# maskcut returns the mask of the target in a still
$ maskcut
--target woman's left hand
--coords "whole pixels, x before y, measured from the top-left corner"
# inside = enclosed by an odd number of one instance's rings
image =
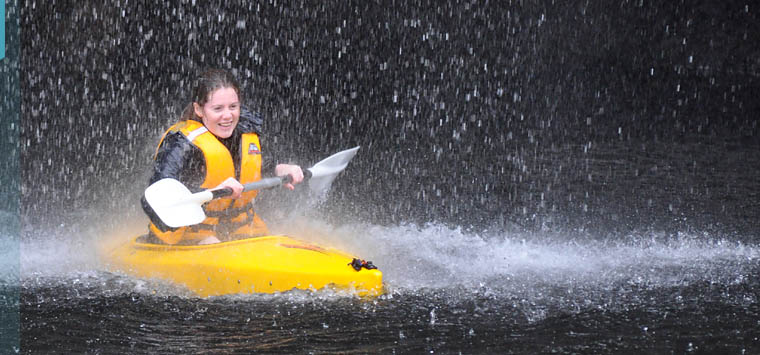
[[[283,184],[284,187],[294,191],[295,186],[293,186],[302,182],[304,177],[303,172],[300,166],[296,165],[286,164],[278,164],[275,168],[275,176],[289,176],[292,178],[290,183]]]

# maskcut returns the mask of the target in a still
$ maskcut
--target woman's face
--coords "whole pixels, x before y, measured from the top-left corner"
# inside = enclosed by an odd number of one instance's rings
[[[219,88],[211,93],[206,103],[202,107],[197,103],[193,104],[196,115],[201,118],[204,125],[211,133],[220,138],[226,138],[230,137],[239,121],[240,113],[240,103],[236,91],[232,88]]]

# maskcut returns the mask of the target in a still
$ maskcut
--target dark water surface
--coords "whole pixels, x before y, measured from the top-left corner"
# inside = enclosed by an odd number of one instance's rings
[[[172,3],[25,1],[21,7],[20,229],[11,213],[3,231],[20,230],[21,280],[2,277],[0,307],[12,309],[19,294],[21,353],[376,353],[760,353],[760,76],[760,13],[753,3],[701,1],[656,3],[621,1],[501,1],[280,3],[179,1]],[[195,74],[209,66],[229,68],[240,78],[246,102],[266,115],[264,148],[276,149],[282,159],[308,165],[341,149],[362,145],[358,155],[335,183],[326,201],[318,202],[303,192],[266,191],[256,206],[274,230],[342,249],[373,261],[384,272],[387,294],[372,300],[328,291],[199,298],[175,286],[107,272],[98,258],[98,245],[115,231],[143,229],[145,221],[138,207],[156,141],[185,105]],[[0,253],[1,267],[16,260]]]
[[[205,352],[209,353],[262,352],[406,352],[480,353],[484,352],[567,353],[653,352],[754,353],[758,348],[758,306],[755,280],[731,285],[717,285],[706,282],[656,289],[632,285],[614,287],[598,300],[600,291],[576,289],[576,301],[586,297],[584,306],[573,309],[522,299],[515,295],[467,290],[427,291],[386,296],[374,301],[298,294],[200,300],[170,296],[149,296],[131,293],[89,298],[70,294],[67,287],[38,288],[35,297],[26,293],[22,299],[25,325],[22,347],[29,352],[94,352],[110,353],[118,351],[164,353]],[[56,307],[36,307],[44,302],[56,302]],[[553,293],[565,294],[564,288]],[[557,294],[545,298],[561,298]]]

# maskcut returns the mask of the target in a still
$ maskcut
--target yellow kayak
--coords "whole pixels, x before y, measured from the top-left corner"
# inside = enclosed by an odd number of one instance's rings
[[[109,269],[142,278],[156,278],[166,280],[186,287],[201,297],[245,293],[275,293],[294,289],[315,290],[327,287],[354,292],[362,296],[374,296],[382,293],[382,273],[369,263],[337,250],[318,246],[285,236],[263,236],[208,245],[177,246],[145,243],[138,237],[108,251],[105,256],[105,261]]]

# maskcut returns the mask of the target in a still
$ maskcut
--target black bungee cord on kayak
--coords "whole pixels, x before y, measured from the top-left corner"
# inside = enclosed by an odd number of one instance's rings
[[[355,258],[354,258],[351,263],[347,264],[353,267],[356,271],[360,271],[363,267],[369,270],[376,269],[378,268],[370,261],[366,261],[361,259]]]

